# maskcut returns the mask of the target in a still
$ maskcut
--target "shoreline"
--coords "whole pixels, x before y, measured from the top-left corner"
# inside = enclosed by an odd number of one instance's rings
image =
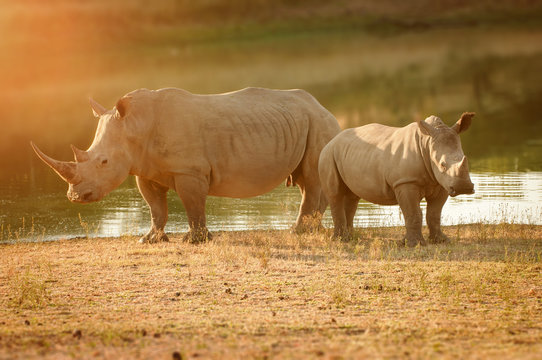
[[[53,235],[46,237],[42,234],[36,239],[25,237],[20,239],[6,240],[0,241],[0,246],[4,245],[23,244],[25,243],[32,244],[46,243],[64,241],[91,240],[99,240],[131,238],[137,239],[145,234],[145,231],[137,234],[130,232],[125,234],[107,236],[97,235],[76,235],[72,236],[58,235]],[[442,229],[446,234],[446,230],[455,232],[459,229],[472,226],[485,227],[519,226],[534,227],[542,227],[542,223],[524,223],[502,222],[493,223],[487,222],[478,222],[450,225],[442,225]],[[376,230],[385,230],[393,232],[397,238],[392,240],[398,240],[405,229],[404,225],[370,225],[365,227],[355,227],[355,232],[358,240],[362,239],[364,233],[370,233]],[[257,229],[229,230],[209,230],[213,235],[238,234],[245,234],[259,232],[268,234],[275,233],[290,233],[294,235],[292,228]],[[333,227],[324,227],[323,231],[319,229],[316,233],[330,238],[333,231]],[[183,237],[188,231],[178,232],[165,232],[171,239],[178,239]],[[428,234],[427,226],[425,224],[422,231],[425,238]],[[363,240],[372,240],[366,238]]]

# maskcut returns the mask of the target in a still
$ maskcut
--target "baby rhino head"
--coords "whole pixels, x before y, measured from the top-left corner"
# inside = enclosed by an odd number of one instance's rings
[[[444,124],[440,118],[431,116],[424,120],[418,120],[418,126],[423,135],[430,136],[429,147],[429,154],[431,161],[431,166],[436,179],[440,185],[444,187],[452,197],[462,194],[474,194],[474,186],[470,178],[468,165],[468,161],[463,152],[459,135],[461,133],[468,129],[472,121],[474,113],[467,112],[462,114],[461,118],[451,127]]]

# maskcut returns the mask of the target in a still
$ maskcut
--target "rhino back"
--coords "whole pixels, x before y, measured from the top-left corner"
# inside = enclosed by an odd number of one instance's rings
[[[365,200],[378,204],[389,205],[397,203],[394,192],[396,186],[406,183],[416,183],[422,185],[426,179],[425,169],[418,145],[417,127],[415,123],[402,128],[391,127],[378,124],[371,124],[346,131],[340,134],[342,138],[334,154],[338,170],[343,180],[350,190]]]
[[[206,177],[210,185],[209,194],[218,196],[245,197],[258,195],[270,190],[283,180],[294,170],[301,160],[305,151],[309,129],[314,118],[320,116],[323,108],[319,108],[301,91],[285,91],[250,88],[235,92],[215,95],[195,95],[184,91],[173,89],[162,90],[154,93],[153,110],[153,127],[150,133],[151,142],[146,156],[156,167],[155,172],[173,174],[186,174]]]

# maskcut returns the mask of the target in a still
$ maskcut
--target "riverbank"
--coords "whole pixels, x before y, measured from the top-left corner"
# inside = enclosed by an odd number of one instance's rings
[[[325,234],[295,236],[286,231],[217,232],[212,242],[197,246],[181,242],[181,235],[164,244],[138,245],[135,237],[64,240],[44,243],[19,243],[0,246],[0,337],[0,358],[141,358],[172,359],[178,354],[185,358],[382,358],[538,358],[542,350],[542,226],[505,224],[497,225],[474,224],[446,227],[445,232],[453,240],[448,244],[409,249],[395,247],[393,240],[401,238],[401,227],[361,229],[359,240],[346,243],[332,240]]]

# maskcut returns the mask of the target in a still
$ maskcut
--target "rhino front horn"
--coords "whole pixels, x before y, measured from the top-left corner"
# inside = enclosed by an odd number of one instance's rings
[[[459,173],[464,176],[469,174],[468,165],[468,161],[466,156],[463,156],[462,160],[458,165]]]
[[[65,162],[56,160],[46,155],[31,141],[31,146],[40,159],[53,169],[63,180],[71,184],[74,184],[76,176],[76,163],[72,162]]]

